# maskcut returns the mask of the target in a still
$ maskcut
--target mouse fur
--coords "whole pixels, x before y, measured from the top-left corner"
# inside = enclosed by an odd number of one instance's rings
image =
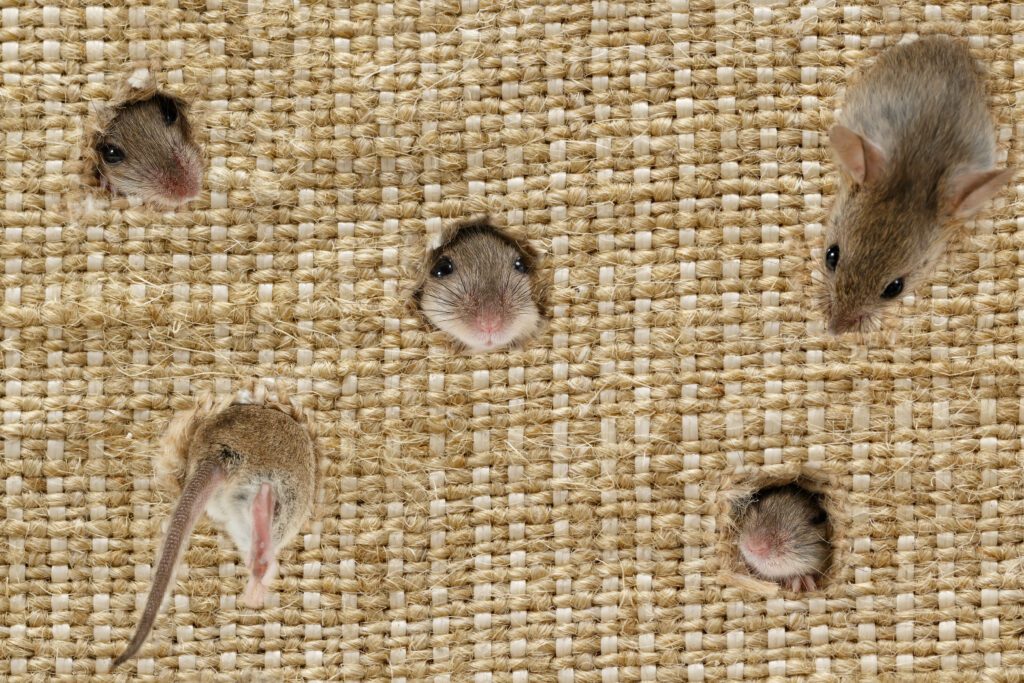
[[[423,316],[435,327],[445,332],[470,353],[495,351],[510,346],[518,346],[538,332],[543,322],[542,298],[536,275],[539,258],[530,247],[497,229],[485,218],[459,226],[448,234],[439,246],[428,253],[425,270],[415,297]]]
[[[89,154],[99,184],[113,194],[134,197],[159,208],[174,208],[196,198],[201,190],[203,166],[201,151],[194,139],[188,114],[189,106],[182,99],[151,87],[137,92],[121,103],[102,112],[100,122],[90,139]]]
[[[276,570],[276,553],[291,541],[311,512],[317,488],[317,456],[312,434],[291,415],[274,407],[236,403],[214,413],[195,411],[171,427],[175,434],[164,438],[171,448],[185,451],[185,483],[170,520],[151,588],[134,636],[124,651],[113,662],[115,668],[135,655],[144,643],[153,626],[195,524],[204,512],[228,534],[251,571],[243,602],[257,607]],[[271,522],[260,534],[257,522],[261,501],[264,505],[263,516]]]
[[[817,579],[825,570],[830,556],[830,550],[827,515],[814,494],[794,484],[766,488],[755,493],[739,516],[739,529],[738,542],[741,556],[753,573],[764,579],[777,582],[794,590],[811,590],[815,587]]]
[[[996,169],[996,139],[980,67],[961,42],[942,36],[932,36],[890,48],[848,89],[838,123],[828,132],[841,177],[831,213],[821,268],[825,280],[824,311],[831,334],[868,331],[877,325],[884,309],[927,279],[947,240],[949,223],[970,217],[1013,177],[1013,169]]]

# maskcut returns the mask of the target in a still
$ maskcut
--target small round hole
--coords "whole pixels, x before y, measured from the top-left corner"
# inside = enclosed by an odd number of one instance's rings
[[[797,483],[783,483],[764,486],[738,501],[733,510],[734,538],[738,563],[744,572],[762,580],[777,583],[786,589],[798,592],[812,591],[820,588],[832,562],[831,531],[829,516],[820,496]]]

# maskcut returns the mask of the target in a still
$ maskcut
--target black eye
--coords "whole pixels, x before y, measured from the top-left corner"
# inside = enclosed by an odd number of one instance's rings
[[[513,264],[516,271],[521,273],[526,274],[528,270],[528,267],[523,257],[518,257]]]
[[[436,278],[441,278],[451,274],[454,270],[454,265],[450,258],[446,256],[443,256],[436,262],[431,270],[431,275]]]
[[[834,244],[827,249],[825,256],[825,262],[829,271],[834,272],[838,263],[840,252],[838,245]]]
[[[899,295],[903,290],[904,283],[902,278],[898,278],[889,283],[881,295],[883,299],[892,299]]]
[[[125,157],[123,150],[114,145],[108,144],[101,144],[97,148],[104,162],[108,164],[117,164],[123,161]]]
[[[812,519],[812,524],[817,525],[825,524],[827,521],[827,514],[821,509]]]
[[[178,115],[178,111],[177,106],[173,99],[160,95],[156,97],[165,124],[169,126],[176,122]]]

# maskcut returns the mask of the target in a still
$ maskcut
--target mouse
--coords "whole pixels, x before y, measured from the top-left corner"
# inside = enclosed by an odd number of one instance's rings
[[[827,566],[830,555],[827,514],[813,494],[796,484],[761,489],[755,494],[740,514],[738,543],[741,556],[752,572],[760,578],[778,583],[794,591],[815,590],[818,579]]]
[[[113,662],[115,668],[134,656],[144,643],[153,626],[195,524],[204,512],[229,535],[249,570],[249,579],[241,600],[247,607],[259,607],[276,572],[278,551],[292,540],[310,514],[315,496],[317,463],[314,443],[308,431],[289,415],[275,408],[249,404],[235,404],[204,418],[194,429],[187,445],[186,478],[181,494],[170,519],[150,590],[135,633],[127,647]]]
[[[467,223],[456,228],[440,246],[430,251],[427,260],[428,271],[417,295],[419,306],[425,317],[434,327],[445,332],[470,353],[490,352],[522,343],[539,329],[542,319],[535,281],[537,258],[532,249],[495,228],[487,219]]]
[[[848,88],[838,122],[827,132],[839,172],[839,184],[827,227],[822,272],[824,276],[824,312],[831,335],[876,330],[887,307],[928,278],[949,239],[952,225],[971,217],[1013,178],[1014,168],[996,168],[996,143],[993,119],[987,107],[983,71],[963,43],[945,36],[930,36],[889,48]]]
[[[185,101],[158,91],[147,98],[129,102],[116,108],[111,119],[97,137],[94,144],[97,175],[101,186],[113,194],[136,197],[145,202],[164,208],[174,208],[196,198],[200,194],[203,168],[200,149],[193,138]]]

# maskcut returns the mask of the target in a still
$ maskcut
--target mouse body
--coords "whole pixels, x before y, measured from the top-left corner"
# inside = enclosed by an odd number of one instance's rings
[[[996,141],[992,117],[987,107],[982,70],[962,43],[944,36],[931,36],[887,49],[859,80],[848,88],[838,123],[829,130],[829,137],[841,176],[827,231],[824,259],[825,313],[831,334],[871,330],[888,304],[926,280],[945,245],[949,223],[968,218],[1013,178],[1013,169],[996,169]]]
[[[146,98],[128,102],[116,108],[106,125],[95,140],[96,171],[101,185],[113,193],[133,197],[162,208],[173,208],[194,199],[200,194],[203,168],[200,149],[193,139],[185,102],[159,91]]]
[[[249,568],[250,575],[242,600],[249,607],[259,607],[277,568],[276,555],[281,548],[292,540],[311,512],[316,488],[316,463],[315,447],[309,432],[290,416],[275,408],[256,405],[235,404],[202,420],[194,430],[187,445],[186,480],[178,503],[172,515],[147,601],[134,636],[127,648],[114,662],[115,668],[136,654],[151,630],[195,523],[204,512],[226,531]]]
[[[827,514],[812,494],[796,484],[763,489],[755,494],[739,517],[739,547],[742,558],[754,574],[764,579],[776,582],[795,591],[815,589],[817,579],[826,568],[830,554]]]
[[[485,219],[460,226],[437,248],[428,255],[428,272],[417,294],[419,306],[427,320],[456,340],[469,352],[489,352],[523,342],[540,328],[542,317],[534,281],[537,259],[532,250],[494,228]]]

